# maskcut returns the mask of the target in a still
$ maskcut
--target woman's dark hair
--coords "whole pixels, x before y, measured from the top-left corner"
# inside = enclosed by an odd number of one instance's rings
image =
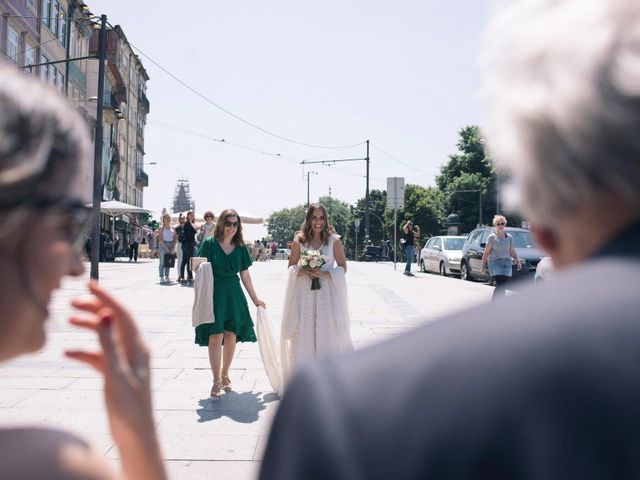
[[[335,230],[333,226],[329,224],[328,214],[325,207],[319,203],[312,203],[309,207],[306,213],[305,220],[296,234],[296,236],[301,244],[308,244],[311,238],[312,224],[312,218],[315,211],[319,210],[323,213],[325,220],[321,235],[321,241],[325,246],[328,242],[329,238],[331,234],[335,233]]]
[[[243,236],[241,219],[239,215],[236,210],[232,209],[225,209],[219,216],[214,229],[214,235],[216,239],[220,242],[224,239],[224,224],[228,218],[233,216],[237,217],[238,225],[236,233],[232,239],[232,244],[239,246],[244,246],[244,241]]]

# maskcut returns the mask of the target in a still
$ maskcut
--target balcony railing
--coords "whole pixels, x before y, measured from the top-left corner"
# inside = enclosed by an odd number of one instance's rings
[[[149,101],[144,92],[140,91],[139,92],[138,97],[140,105],[141,103],[144,109],[145,109],[146,113],[150,113],[150,105]]]

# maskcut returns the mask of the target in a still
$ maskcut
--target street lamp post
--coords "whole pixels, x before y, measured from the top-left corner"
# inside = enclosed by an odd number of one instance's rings
[[[307,208],[309,208],[310,204],[310,175],[313,174],[317,175],[319,173],[314,171],[310,171],[306,173],[307,181]]]
[[[100,206],[102,199],[102,160],[103,138],[103,118],[104,96],[105,61],[106,39],[106,28],[107,16],[103,14],[100,18],[100,25],[98,51],[98,91],[95,136],[93,191],[93,206],[92,204],[94,223],[91,244],[91,260],[90,277],[97,280],[99,276],[100,219]]]

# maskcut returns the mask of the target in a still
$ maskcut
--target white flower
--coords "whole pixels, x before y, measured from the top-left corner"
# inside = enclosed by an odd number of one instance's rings
[[[309,266],[313,269],[318,267],[318,263],[314,260],[312,260],[309,262]]]

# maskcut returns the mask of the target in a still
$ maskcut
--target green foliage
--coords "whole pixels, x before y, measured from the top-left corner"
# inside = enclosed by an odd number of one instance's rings
[[[277,244],[281,246],[286,246],[289,241],[293,240],[294,235],[299,229],[305,218],[306,209],[304,205],[299,205],[290,209],[286,208],[272,213],[267,220],[267,225],[268,233]]]
[[[436,177],[436,184],[442,195],[440,204],[443,211],[443,217],[450,213],[457,213],[464,223],[464,231],[470,231],[479,223],[480,217],[479,208],[480,192],[464,192],[460,190],[482,190],[482,223],[487,223],[496,211],[496,176],[492,161],[485,151],[479,126],[466,126],[459,131],[460,139],[457,145],[459,152],[450,156],[448,162],[441,169],[441,174]]]

